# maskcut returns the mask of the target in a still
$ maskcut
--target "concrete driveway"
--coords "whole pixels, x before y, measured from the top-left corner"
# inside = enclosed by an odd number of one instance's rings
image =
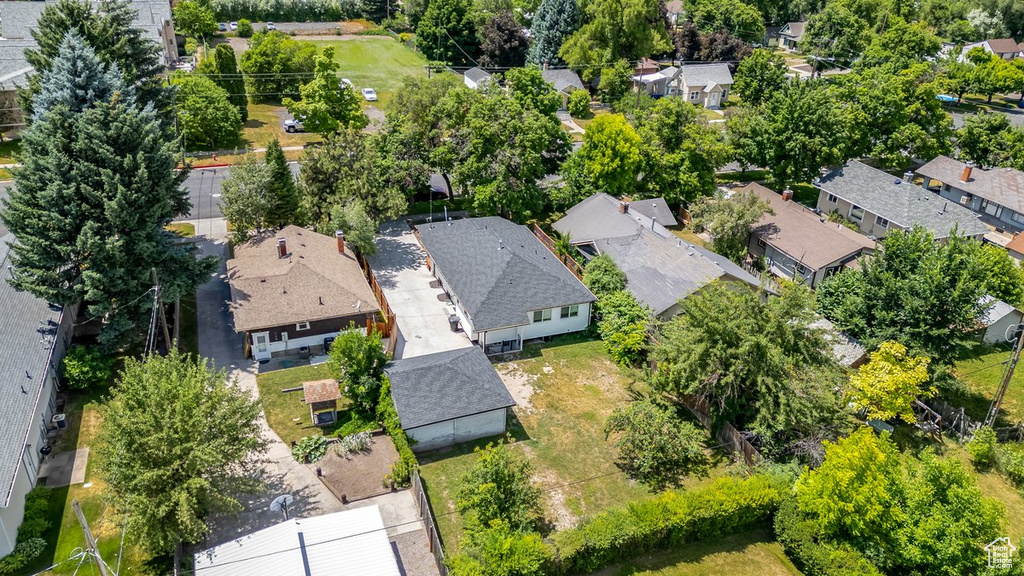
[[[467,347],[473,345],[464,332],[451,332],[441,288],[430,287],[434,278],[426,266],[426,254],[405,222],[389,222],[382,226],[376,240],[377,253],[368,260],[373,272],[397,318],[399,338],[394,358],[414,357],[433,353]]]

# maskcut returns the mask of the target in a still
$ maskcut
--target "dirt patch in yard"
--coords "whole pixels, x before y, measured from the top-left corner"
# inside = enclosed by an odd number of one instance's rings
[[[528,414],[532,413],[535,410],[530,400],[534,392],[534,388],[533,384],[536,380],[537,376],[529,374],[516,364],[512,362],[501,364],[495,366],[497,372],[511,395],[515,401],[518,408]]]
[[[324,459],[310,466],[315,470],[319,468],[321,473],[320,480],[341,500],[355,501],[379,495],[391,491],[383,485],[384,477],[390,473],[391,466],[399,459],[391,438],[380,432],[373,435],[369,449],[359,453],[343,455],[337,443],[331,445]]]
[[[534,484],[544,490],[547,507],[545,518],[550,521],[554,530],[564,530],[574,527],[579,518],[567,506],[567,495],[560,486],[565,483],[560,481],[557,475],[550,471],[545,471],[533,475],[532,479]]]

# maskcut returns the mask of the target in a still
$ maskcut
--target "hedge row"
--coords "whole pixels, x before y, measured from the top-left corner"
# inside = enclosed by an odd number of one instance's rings
[[[212,7],[219,20],[236,20],[240,18],[246,18],[256,21],[306,22],[328,22],[351,19],[363,16],[367,7],[362,0],[213,0]]]
[[[783,480],[762,474],[745,479],[728,477],[719,479],[704,487],[682,492],[667,492],[653,499],[631,504],[626,507],[605,512],[588,519],[575,529],[558,532],[552,537],[558,559],[552,572],[565,575],[588,574],[613,564],[633,559],[641,555],[695,541],[714,538],[769,524],[773,515],[789,492],[789,485]]]
[[[12,552],[0,559],[0,574],[12,574],[20,570],[36,558],[45,550],[47,543],[42,537],[51,524],[47,519],[50,503],[51,489],[44,486],[38,486],[26,495],[24,518],[18,530],[16,545]]]
[[[883,576],[877,567],[859,552],[851,547],[838,545],[825,541],[818,523],[800,513],[794,498],[790,498],[781,504],[775,519],[776,536],[788,555],[807,576]]]
[[[400,459],[392,465],[391,472],[385,480],[390,480],[397,486],[401,487],[410,486],[412,472],[419,466],[415,455],[411,449],[410,441],[401,426],[399,418],[390,393],[390,382],[387,376],[383,376],[379,400],[377,408],[377,417],[386,432],[392,439]]]

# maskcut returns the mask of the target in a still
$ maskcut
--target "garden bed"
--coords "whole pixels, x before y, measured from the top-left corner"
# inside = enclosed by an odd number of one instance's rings
[[[332,444],[324,458],[315,464],[322,474],[321,479],[331,492],[342,501],[355,501],[377,496],[390,491],[390,487],[384,486],[384,477],[390,473],[392,464],[398,460],[398,454],[390,437],[378,431],[371,436],[369,448],[355,453],[342,454],[338,443]]]

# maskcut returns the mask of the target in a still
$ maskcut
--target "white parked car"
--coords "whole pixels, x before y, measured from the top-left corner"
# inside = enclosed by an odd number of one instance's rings
[[[266,29],[267,31],[271,31],[276,30],[276,26],[274,22],[270,21],[269,21],[267,22],[266,23]]]
[[[374,89],[370,88],[365,88],[361,91],[363,98],[367,101],[377,101],[378,99],[377,95]]]
[[[283,126],[286,132],[291,133],[300,132],[304,132],[303,119],[301,118],[295,118],[291,119],[287,119],[283,121]]]
[[[232,21],[229,25],[230,29],[233,31],[237,30],[238,26],[238,24],[236,21]]]
[[[341,78],[339,84],[340,87],[346,87],[354,89],[354,85],[350,79],[346,78]]]

